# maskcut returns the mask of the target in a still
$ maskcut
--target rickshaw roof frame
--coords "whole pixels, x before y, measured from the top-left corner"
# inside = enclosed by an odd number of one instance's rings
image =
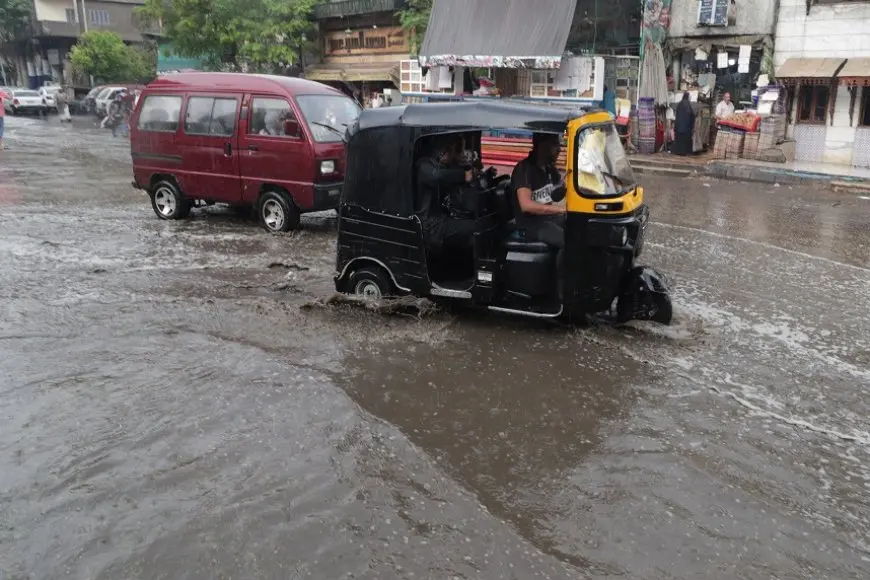
[[[569,108],[536,104],[481,101],[411,104],[363,110],[357,120],[347,130],[346,172],[340,203],[360,206],[369,210],[402,217],[411,217],[414,213],[416,191],[415,187],[414,168],[418,141],[422,138],[443,134],[517,129],[536,133],[565,134],[569,121],[602,110],[590,107]]]
[[[424,103],[403,105],[364,110],[351,130],[351,135],[373,129],[393,127],[419,128],[424,134],[447,133],[461,131],[505,130],[516,129],[539,133],[564,133],[570,120],[598,110],[597,108],[585,107],[566,108],[558,105],[545,105],[515,102],[511,103],[481,100],[440,103]]]

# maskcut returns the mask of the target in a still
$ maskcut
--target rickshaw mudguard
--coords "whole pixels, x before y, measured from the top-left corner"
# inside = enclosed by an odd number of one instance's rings
[[[636,266],[625,275],[617,305],[617,317],[620,322],[626,322],[631,319],[640,320],[650,320],[669,325],[673,316],[670,294],[670,286],[665,277],[656,270],[648,266]]]
[[[646,206],[640,206],[627,214],[595,214],[567,212],[565,227],[565,254],[563,268],[563,290],[566,301],[566,310],[573,312],[592,313],[606,311],[610,309],[615,298],[620,295],[626,274],[633,268],[636,248],[642,246],[647,213]]]

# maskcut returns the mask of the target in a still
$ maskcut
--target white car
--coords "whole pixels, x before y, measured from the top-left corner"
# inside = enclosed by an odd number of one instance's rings
[[[112,86],[104,88],[97,96],[95,100],[95,110],[98,116],[102,117],[107,114],[109,103],[113,100],[117,93],[126,87]]]
[[[25,89],[14,88],[10,91],[6,91],[9,95],[9,99],[4,99],[4,109],[14,115],[25,113],[40,114],[45,114],[48,109],[47,103],[43,98],[38,91]]]

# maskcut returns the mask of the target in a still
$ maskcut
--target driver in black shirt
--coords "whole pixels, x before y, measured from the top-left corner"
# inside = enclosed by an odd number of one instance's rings
[[[555,165],[562,150],[559,135],[536,133],[533,137],[533,147],[527,158],[517,164],[511,178],[513,187],[517,197],[517,213],[515,217],[518,228],[524,230],[528,241],[539,241],[561,250],[564,246],[564,237],[565,207],[554,204],[565,198],[565,183]]]

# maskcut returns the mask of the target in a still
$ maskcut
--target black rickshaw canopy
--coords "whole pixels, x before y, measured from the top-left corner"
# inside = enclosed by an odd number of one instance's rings
[[[373,128],[390,126],[397,127],[435,128],[435,131],[426,131],[426,133],[443,132],[452,128],[467,128],[471,130],[502,129],[517,129],[539,132],[559,133],[564,132],[568,121],[588,110],[584,108],[568,108],[555,105],[538,105],[529,103],[480,100],[455,102],[415,104],[364,110],[360,116],[356,130],[361,131]]]
[[[414,174],[418,140],[422,137],[443,133],[482,131],[494,129],[516,129],[534,132],[560,134],[564,133],[570,120],[587,112],[587,108],[567,108],[558,106],[486,101],[411,104],[363,110],[358,119],[348,130],[348,137],[345,179],[342,194],[342,204],[357,205],[366,209],[409,218],[414,212],[415,185]]]

